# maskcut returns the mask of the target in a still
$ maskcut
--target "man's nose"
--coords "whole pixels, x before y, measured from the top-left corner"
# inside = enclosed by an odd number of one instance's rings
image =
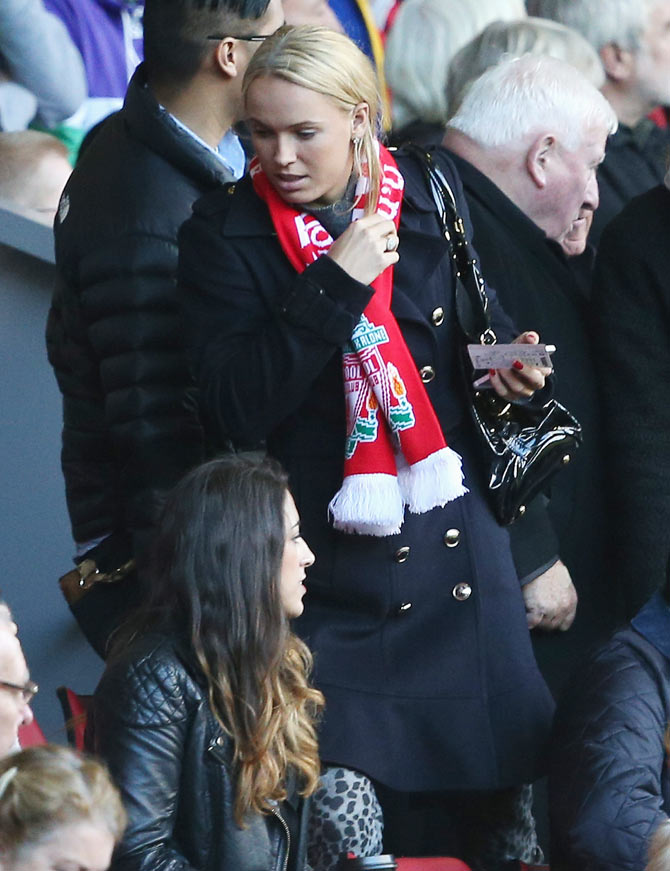
[[[26,726],[31,724],[34,719],[34,715],[31,707],[28,703],[24,703],[22,712],[22,716],[21,725]]]
[[[597,176],[594,172],[587,185],[585,193],[584,206],[595,211],[599,204],[599,192]]]

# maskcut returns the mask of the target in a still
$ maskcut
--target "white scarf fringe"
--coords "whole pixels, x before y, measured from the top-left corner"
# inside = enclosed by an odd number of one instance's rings
[[[329,504],[329,512],[333,519],[333,526],[340,531],[382,537],[398,534],[401,530],[406,504],[410,512],[420,514],[445,505],[469,492],[464,483],[461,456],[447,446],[409,467],[399,456],[398,476],[380,473],[350,475],[345,478],[341,488]]]

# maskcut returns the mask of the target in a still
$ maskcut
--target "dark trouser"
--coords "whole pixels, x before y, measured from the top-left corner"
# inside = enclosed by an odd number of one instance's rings
[[[321,788],[313,798],[310,830],[309,859],[314,871],[333,871],[341,854],[351,852],[358,856],[370,856],[382,852],[400,856],[450,856],[462,859],[475,871],[502,871],[517,868],[519,860],[533,863],[542,861],[542,850],[538,847],[532,810],[532,788],[525,785],[504,790],[488,792],[457,791],[417,793],[398,792],[372,782],[361,773],[338,767],[327,767],[324,772]]]
[[[399,856],[441,855],[459,857],[475,871],[501,871],[508,868],[517,868],[519,859],[531,863],[542,862],[542,852],[537,843],[532,807],[532,787],[528,785],[490,792],[458,791],[419,793],[400,793],[376,783],[376,791],[382,808],[384,820],[384,851]]]

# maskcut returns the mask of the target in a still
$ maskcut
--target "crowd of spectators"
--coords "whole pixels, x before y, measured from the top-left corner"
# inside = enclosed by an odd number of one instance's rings
[[[86,746],[101,760],[53,746],[21,751],[19,732],[32,721],[33,684],[10,611],[0,602],[0,869],[79,867],[87,871],[258,870],[335,871],[341,856],[450,854],[479,871],[550,865],[553,871],[658,871],[670,867],[670,413],[670,257],[665,239],[670,222],[670,0],[128,0],[3,0],[0,12],[0,206],[55,223],[56,281],[46,332],[48,354],[63,400],[62,468],[74,544],[72,615],[106,666],[90,711]],[[574,458],[507,529],[494,518],[470,422],[460,362],[457,287],[449,245],[418,157],[427,150],[446,180],[483,280],[499,341],[554,344],[553,370],[521,363],[488,371],[488,388],[505,401],[539,408],[554,396],[580,419],[584,441]],[[534,803],[533,784],[548,776],[548,797]]]

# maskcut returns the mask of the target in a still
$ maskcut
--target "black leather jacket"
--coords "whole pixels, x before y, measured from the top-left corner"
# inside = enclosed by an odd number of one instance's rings
[[[298,843],[290,846],[297,860],[291,866],[301,870],[305,867],[305,841],[307,802],[298,797],[294,783],[289,789],[289,798],[270,815],[249,817],[247,828],[238,828],[233,817],[235,783],[232,773],[232,742],[219,725],[208,704],[206,693],[176,641],[168,636],[153,634],[141,638],[109,664],[95,693],[87,741],[90,750],[103,757],[120,788],[130,822],[112,865],[112,871],[282,871],[286,869],[291,836],[285,820],[286,812],[297,813]]]

